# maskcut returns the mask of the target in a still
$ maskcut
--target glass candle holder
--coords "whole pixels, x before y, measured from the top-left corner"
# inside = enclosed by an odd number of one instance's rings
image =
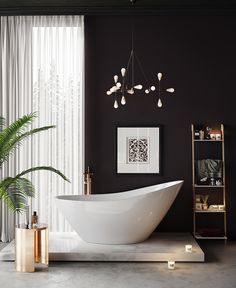
[[[188,244],[186,245],[185,246],[185,252],[190,253],[192,253],[192,245]]]
[[[169,260],[168,263],[168,269],[173,270],[175,269],[175,261],[171,260]]]

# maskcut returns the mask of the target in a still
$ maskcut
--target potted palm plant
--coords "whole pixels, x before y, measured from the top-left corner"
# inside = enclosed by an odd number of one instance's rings
[[[29,179],[25,178],[25,175],[34,171],[41,170],[46,170],[54,172],[60,176],[65,180],[69,182],[65,175],[58,170],[50,166],[40,166],[38,167],[33,167],[21,172],[13,177],[6,177],[1,180],[1,172],[0,175],[0,200],[4,201],[10,210],[14,212],[21,212],[25,210],[28,197],[35,197],[35,191],[34,187],[32,183]],[[6,122],[4,117],[0,116],[0,173],[4,163],[8,161],[10,155],[14,154],[14,151],[19,148],[19,147],[25,139],[36,133],[50,129],[56,126],[46,126],[34,129],[27,129],[36,117],[36,113],[31,113],[20,118],[11,124],[7,127],[5,122]]]

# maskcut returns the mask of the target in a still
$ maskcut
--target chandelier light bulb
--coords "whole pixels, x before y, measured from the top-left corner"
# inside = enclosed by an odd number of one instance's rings
[[[114,103],[114,108],[117,109],[118,107],[118,103],[116,99]]]
[[[149,94],[150,90],[148,89],[146,89],[145,92],[147,94]]]
[[[162,73],[158,73],[157,76],[158,76],[158,80],[161,81],[162,77]]]
[[[112,93],[117,91],[119,88],[117,86],[113,86],[110,90]]]
[[[116,87],[120,88],[121,87],[121,83],[119,82],[117,82],[116,85]]]
[[[124,96],[122,96],[121,100],[121,104],[124,105],[126,104],[126,100]]]
[[[151,86],[150,90],[151,89],[153,91],[155,91],[156,87],[155,89],[155,86]]]
[[[162,102],[160,98],[159,97],[157,105],[160,109],[162,106]]]
[[[127,93],[132,94],[134,94],[134,89],[132,88],[128,90],[127,89]]]
[[[174,92],[174,88],[169,88],[165,90],[168,92],[173,93]]]
[[[140,84],[139,85],[135,85],[134,88],[140,90],[144,87]]]
[[[107,95],[111,95],[112,93],[109,89],[106,93]]]
[[[126,70],[127,69],[123,68],[122,67],[121,72],[122,77],[124,77],[126,72]]]
[[[116,74],[114,77],[114,81],[116,84],[118,80],[118,76]]]

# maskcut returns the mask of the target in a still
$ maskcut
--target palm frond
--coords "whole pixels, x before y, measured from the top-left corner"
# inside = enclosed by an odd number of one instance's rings
[[[15,178],[19,178],[26,174],[30,173],[35,171],[44,170],[50,171],[55,173],[64,179],[65,181],[70,182],[70,181],[63,173],[56,169],[50,166],[40,166],[36,167],[30,168],[24,171],[17,175],[16,176]]]
[[[34,186],[30,180],[26,178],[19,178],[15,177],[13,183],[19,191],[23,191],[23,193],[22,194],[28,197],[35,197],[35,190]],[[11,188],[12,184],[10,187]]]
[[[0,198],[8,207],[8,208],[14,212],[16,212],[17,208],[17,206],[15,202],[11,197],[7,190],[0,186]]]
[[[0,167],[2,163],[7,160],[11,153],[14,153],[14,149],[19,147],[25,139],[34,134],[37,133],[51,129],[57,127],[54,125],[49,125],[51,126],[46,126],[38,128],[33,129],[18,136],[17,136],[7,143],[9,144],[5,146],[4,151],[0,152]]]
[[[45,170],[50,171],[57,174],[61,177],[66,181],[70,182],[64,174],[58,170],[50,166],[38,166],[26,170],[20,173],[14,177],[8,177],[0,181],[0,200],[3,200],[7,205],[13,212],[21,212],[25,210],[26,202],[27,204],[28,197],[35,197],[35,190],[33,185],[31,181],[21,176],[23,176],[34,171]],[[33,120],[36,116],[36,113],[31,113],[20,118],[13,123],[8,127],[5,126],[5,121],[4,117],[0,117],[0,169],[3,163],[3,162],[7,160],[10,154],[15,152],[15,148],[17,148],[22,144],[24,139],[36,133],[50,129],[56,126],[46,126],[26,131],[27,126],[30,125]]]
[[[5,126],[5,118],[1,116],[0,117],[0,133],[2,131]]]
[[[1,198],[13,212],[22,212],[25,208],[26,205],[28,201],[28,197],[34,197],[35,195],[35,190],[33,185],[31,181],[25,178],[16,178],[8,177],[3,180],[0,184],[0,200]]]
[[[10,140],[16,135],[18,135],[24,132],[26,127],[30,124],[31,124],[35,117],[36,117],[36,113],[32,113],[25,115],[15,121],[7,127],[2,131],[0,137],[1,141],[0,144],[5,144],[6,141],[7,143],[10,138]]]
[[[10,126],[3,129],[0,134],[0,166],[6,159],[6,154],[9,154],[9,149],[12,148],[11,143],[13,141],[22,134],[25,133],[25,128],[26,130],[27,125],[31,124],[31,123],[36,116],[36,113],[31,113],[20,118],[11,124]]]

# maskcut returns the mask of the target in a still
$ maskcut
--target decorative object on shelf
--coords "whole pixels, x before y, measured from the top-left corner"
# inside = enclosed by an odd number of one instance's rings
[[[157,107],[160,108],[162,107],[162,100],[161,96],[162,92],[161,87],[162,73],[159,72],[157,75],[157,90],[155,86],[150,84],[145,73],[137,54],[134,48],[134,22],[132,25],[132,29],[131,50],[130,54],[126,68],[121,68],[121,81],[118,75],[114,75],[113,80],[114,78],[114,83],[112,87],[105,93],[108,95],[115,95],[114,105],[113,105],[116,110],[119,106],[119,101],[123,105],[125,105],[127,100],[127,95],[133,95],[136,91],[144,89],[146,94],[156,91],[157,95]],[[145,84],[137,83],[135,81],[135,67],[138,67],[141,75],[143,78]],[[163,90],[169,93],[174,93],[174,88],[168,88]],[[130,0],[130,1],[134,8],[135,0]],[[137,64],[135,64],[135,59]]]
[[[223,184],[221,179],[217,179],[215,183],[217,187],[218,186],[222,186]]]
[[[221,140],[221,134],[216,134],[216,140]]]
[[[222,160],[214,159],[203,159],[201,160],[196,160],[196,178],[197,182],[196,183],[200,185],[216,185],[215,179],[216,181],[216,175],[222,175]]]
[[[208,183],[207,184],[208,177],[204,177],[200,179],[200,185],[207,185]]]
[[[207,210],[208,209],[208,205],[207,200],[208,202],[209,195],[201,195],[202,201],[203,202],[202,206],[203,210]]]
[[[198,210],[202,210],[201,196],[203,195],[197,194],[195,196],[195,209]]]
[[[211,210],[219,210],[219,206],[217,205],[211,204],[213,205],[210,205],[208,209]]]
[[[198,210],[202,210],[203,208],[202,207],[202,203],[195,203],[195,209]]]
[[[211,139],[210,135],[212,128],[211,128],[208,126],[206,126],[205,131],[205,136],[207,140],[210,140]]]
[[[221,140],[221,131],[219,130],[211,129],[210,134],[209,132],[210,136],[210,139],[213,140]]]
[[[217,172],[219,173],[216,173],[215,185],[218,186],[222,186],[223,184],[222,176],[222,172]]]
[[[200,140],[204,140],[204,136],[205,136],[204,130],[200,130],[199,133],[199,138]]]
[[[218,204],[218,208],[220,211],[224,211],[225,209],[225,205],[221,204],[219,206]]]
[[[160,127],[117,127],[117,173],[160,173]]]
[[[215,140],[219,141],[222,140],[222,134],[220,129],[216,128],[212,128],[208,126],[200,125],[196,126],[195,125],[194,135],[194,139],[197,140],[210,140],[214,141]]]
[[[199,194],[196,194],[195,197],[195,202],[197,203],[201,203],[201,196],[203,195]]]
[[[84,195],[88,195],[92,194],[92,178],[91,176],[95,173],[91,173],[90,171],[90,167],[88,166],[87,170],[88,171],[83,173],[84,177]]]
[[[221,205],[213,204],[211,205],[210,205],[208,209],[212,211],[224,211],[225,210],[225,206],[220,204]]]
[[[199,129],[196,128],[194,131],[194,139],[199,140],[200,138],[200,133]]]
[[[213,172],[209,172],[210,181],[210,185],[213,186],[217,183],[215,181],[215,175],[214,177],[215,173]]]

